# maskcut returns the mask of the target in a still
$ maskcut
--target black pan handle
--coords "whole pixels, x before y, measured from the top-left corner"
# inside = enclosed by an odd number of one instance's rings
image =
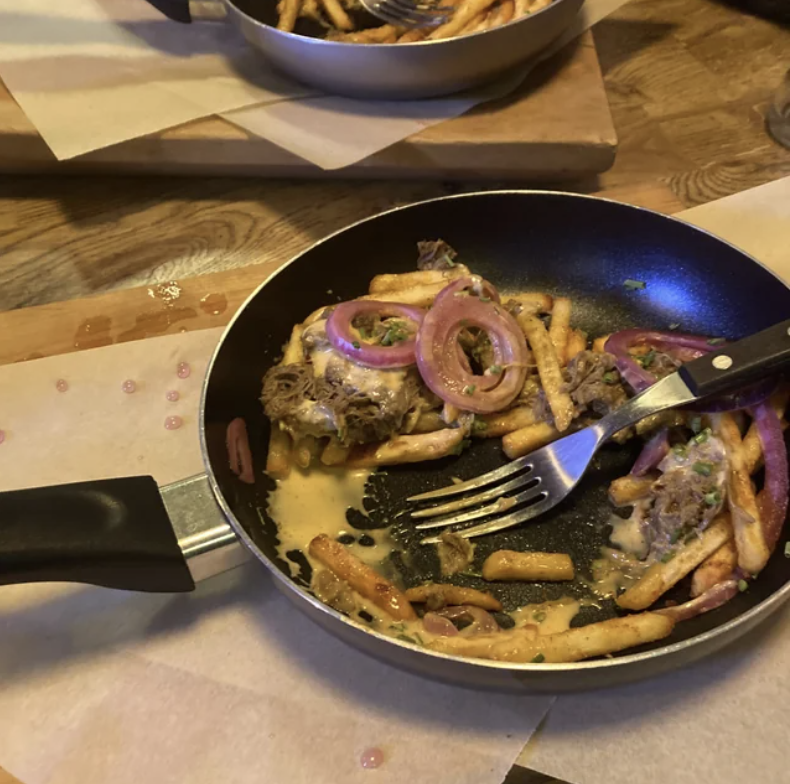
[[[189,0],[148,0],[149,3],[156,8],[168,18],[175,21],[183,23],[191,23],[192,19]]]
[[[174,592],[192,591],[195,585],[157,484],[150,476],[84,482],[0,493],[0,584],[57,581],[79,582],[132,591]]]
[[[747,384],[773,375],[790,365],[790,319],[737,342],[725,345],[714,352],[682,365],[679,372],[684,381],[695,395],[701,398],[732,391]]]

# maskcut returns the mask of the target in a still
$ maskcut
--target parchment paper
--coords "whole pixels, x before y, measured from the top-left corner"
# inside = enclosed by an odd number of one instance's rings
[[[74,0],[54,5],[48,0],[0,0],[0,77],[57,158],[62,160],[215,113],[325,169],[337,169],[354,163],[425,128],[463,114],[478,103],[504,96],[519,84],[536,63],[526,65],[521,73],[491,85],[450,98],[405,102],[369,102],[326,96],[275,73],[228,23],[201,22],[185,25],[168,19],[144,0]],[[625,0],[588,0],[576,23],[545,57],[624,4]]]
[[[143,596],[89,587],[19,586],[0,588],[0,764],[26,784],[253,783],[321,784],[430,781],[436,784],[499,784],[553,699],[485,694],[428,682],[387,666],[347,647],[302,616],[276,589],[261,564],[252,564],[205,583],[191,596]],[[196,427],[201,379],[221,330],[205,330],[0,367],[0,426],[7,434],[0,448],[0,490],[122,475],[151,474],[162,484],[202,470]],[[385,764],[375,772],[361,769],[359,757],[369,747],[383,748]],[[163,428],[166,416],[181,415],[185,425],[175,432]],[[181,380],[175,372],[180,362],[190,363],[192,376]],[[138,390],[128,395],[120,388],[125,380],[134,379]],[[164,395],[171,389],[180,390],[180,401],[170,403]],[[69,383],[66,393],[55,389],[59,378]]]
[[[698,784],[742,784],[747,781],[783,784],[790,781],[790,751],[786,740],[790,729],[790,609],[786,608],[774,618],[719,655],[694,666],[644,683],[603,692],[559,698],[544,726],[518,759],[521,764],[577,784]],[[748,252],[786,280],[790,282],[790,177],[680,214],[682,218],[719,235]]]

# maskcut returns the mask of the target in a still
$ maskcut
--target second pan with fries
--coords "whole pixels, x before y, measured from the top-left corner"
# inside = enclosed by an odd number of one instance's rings
[[[764,480],[757,427],[749,413],[684,413],[666,424],[673,443],[657,458],[643,451],[647,438],[625,437],[601,450],[576,492],[542,517],[503,532],[477,538],[471,557],[452,541],[440,560],[436,545],[422,543],[406,498],[456,481],[469,479],[508,461],[500,437],[484,437],[487,427],[504,434],[504,448],[513,455],[548,438],[545,429],[564,428],[561,400],[547,383],[542,394],[551,412],[534,431],[534,407],[508,406],[513,418],[468,417],[429,401],[453,426],[422,425],[428,434],[455,437],[457,429],[471,438],[457,448],[418,454],[432,459],[404,465],[403,441],[351,446],[344,432],[338,438],[286,436],[289,414],[271,403],[272,378],[305,360],[304,352],[332,352],[340,329],[324,323],[342,302],[387,301],[427,308],[423,326],[448,306],[436,293],[471,297],[477,310],[506,308],[525,332],[531,356],[492,371],[539,377],[543,333],[565,378],[580,356],[597,362],[601,349],[617,350],[602,337],[631,328],[706,336],[701,343],[675,341],[685,350],[737,340],[784,321],[790,313],[790,290],[776,276],[730,244],[669,217],[595,198],[540,192],[485,193],[444,198],[387,212],[340,232],[297,257],[255,291],[228,328],[207,374],[203,405],[203,447],[211,488],[236,537],[270,570],[289,599],[332,633],[380,658],[432,677],[482,687],[561,691],[623,683],[697,660],[744,634],[790,598],[788,529],[783,517],[770,539],[770,557],[743,519],[728,516],[730,491],[758,520],[771,517],[762,489],[775,486],[777,456],[786,461],[786,448],[781,436],[768,454]],[[648,559],[651,566],[625,585],[604,572],[633,548],[633,530],[624,528],[614,545],[609,537],[645,498],[645,487],[678,479],[671,471],[687,464],[701,495],[694,531],[682,528],[655,534]],[[355,332],[347,351],[401,349],[409,342],[403,313],[383,324],[351,319]],[[663,345],[631,351],[636,376],[690,358]],[[81,579],[124,587],[182,590],[161,542],[155,581],[149,585],[123,584],[124,579]],[[699,614],[676,610],[718,583],[728,592],[722,605]],[[780,382],[752,410],[770,408],[778,430],[788,398]],[[218,525],[209,499],[199,497],[186,505],[194,519],[206,514],[206,528]],[[601,383],[621,387],[627,371],[606,369]],[[11,578],[22,581],[30,567],[5,559]],[[415,274],[418,243],[431,271]],[[630,474],[638,457],[646,463],[646,476]],[[465,388],[471,407],[485,391]]]

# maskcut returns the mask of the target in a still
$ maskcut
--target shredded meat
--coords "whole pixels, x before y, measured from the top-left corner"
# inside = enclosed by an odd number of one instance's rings
[[[446,577],[465,570],[470,566],[473,560],[475,546],[469,540],[451,532],[445,532],[440,536],[441,541],[437,545],[437,550],[440,563],[441,574]]]
[[[653,356],[651,361],[647,368],[650,372],[660,379],[665,377],[676,371],[680,367],[681,363],[669,355],[661,352],[656,351]]]
[[[312,367],[306,363],[301,363],[273,367],[265,374],[263,381],[262,400],[266,416],[273,420],[283,420],[295,415],[306,400],[314,399],[315,393],[315,379]]]
[[[652,487],[653,504],[646,521],[646,539],[650,542],[652,555],[661,555],[682,537],[704,530],[719,513],[724,503],[727,468],[725,447],[717,437],[709,436],[703,444],[690,443],[682,455],[671,452],[659,466],[663,473]]]
[[[590,418],[590,414],[602,418],[619,407],[629,398],[615,363],[615,357],[607,353],[601,353],[585,350],[577,354],[563,370],[564,385],[563,389],[569,393],[575,407],[575,417]],[[542,421],[554,421],[544,393],[541,389],[533,395],[531,402],[536,418]]]
[[[417,263],[418,270],[444,270],[452,268],[454,265],[453,261],[458,255],[456,251],[447,243],[440,239],[432,241],[421,241],[417,243],[419,256]]]

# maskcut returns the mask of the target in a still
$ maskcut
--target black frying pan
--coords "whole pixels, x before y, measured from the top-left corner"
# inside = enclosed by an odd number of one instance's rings
[[[228,422],[239,416],[246,420],[256,467],[265,465],[269,427],[258,402],[262,375],[275,361],[294,323],[333,299],[351,299],[365,292],[373,274],[414,270],[417,240],[441,238],[458,250],[460,259],[503,291],[530,288],[573,297],[575,325],[595,336],[634,326],[663,329],[678,322],[683,331],[741,339],[790,316],[790,290],[768,270],[732,246],[687,224],[641,209],[592,198],[553,193],[504,192],[449,197],[399,209],[357,224],[319,243],[273,276],[248,300],[227,329],[209,369],[204,390],[202,439],[210,485],[235,534],[271,569],[288,596],[332,632],[386,660],[438,677],[489,686],[526,685],[529,689],[555,691],[610,684],[649,675],[695,659],[744,633],[790,596],[788,563],[779,549],[749,590],[718,610],[679,624],[670,639],[604,660],[565,665],[509,665],[440,656],[378,634],[322,604],[308,593],[309,565],[296,552],[290,556],[303,567],[295,580],[277,554],[275,523],[263,514],[272,482],[259,471],[255,486],[242,484],[229,470],[225,437]],[[129,491],[131,479],[82,486],[79,503],[102,530],[88,537],[93,556],[76,540],[64,556],[53,529],[31,543],[30,510],[38,510],[37,525],[47,528],[42,498],[75,503],[74,486],[0,495],[0,582],[21,582],[32,579],[68,579],[142,590],[188,590],[192,582],[153,485]],[[605,448],[578,490],[545,517],[516,529],[478,539],[475,567],[494,549],[534,549],[569,553],[582,577],[608,539],[611,508],[605,495],[610,480],[629,472],[639,447]],[[403,512],[405,496],[449,482],[450,477],[470,478],[503,463],[499,440],[491,438],[457,457],[431,463],[393,468],[371,478],[372,485],[386,485],[387,493],[375,492],[369,520],[351,519],[356,525],[383,526],[394,521],[394,534],[409,559],[393,556],[407,586],[439,577],[435,548],[422,546]],[[497,584],[495,591],[507,609],[586,590],[581,579],[571,586],[546,584]],[[572,625],[581,625],[615,615],[614,602],[603,602],[600,607],[584,607]],[[121,492],[124,524],[107,527],[104,520]],[[197,508],[211,517],[210,503],[185,495],[194,529]],[[98,485],[106,496],[102,504],[83,501]],[[458,584],[491,588],[474,577],[457,575]],[[633,291],[622,284],[629,278],[647,282],[646,289]],[[688,586],[682,584],[668,598],[687,599]],[[126,537],[120,547],[107,538],[121,529]],[[142,513],[146,529],[124,525]]]

